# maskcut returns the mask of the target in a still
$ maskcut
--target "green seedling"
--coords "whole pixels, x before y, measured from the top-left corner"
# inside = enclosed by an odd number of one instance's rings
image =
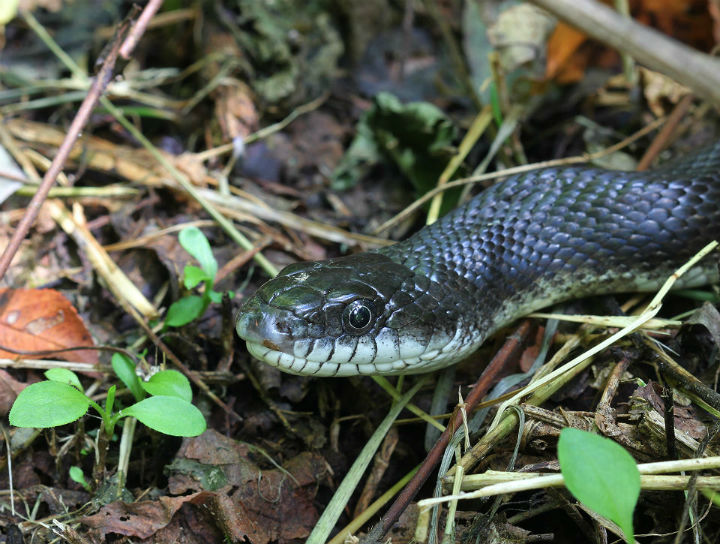
[[[81,468],[77,466],[72,466],[69,470],[69,475],[70,479],[81,485],[86,491],[91,492],[92,490],[90,485],[87,481],[83,472]]]
[[[115,426],[121,418],[132,417],[156,431],[173,436],[196,436],[204,432],[206,425],[203,415],[191,402],[192,394],[189,382],[183,374],[174,370],[164,370],[155,374],[147,381],[142,381],[135,375],[133,363],[127,356],[115,353],[112,363],[117,375],[130,390],[135,398],[135,403],[118,411],[114,411],[116,386],[110,386],[103,407],[85,394],[75,373],[66,369],[50,369],[45,374],[48,380],[30,385],[19,394],[9,414],[10,423],[18,427],[46,428],[59,426],[78,420],[92,407],[102,418],[104,431],[108,437],[112,437]]]
[[[634,460],[626,450],[613,441],[595,434],[571,428],[565,428],[561,432],[557,450],[561,470],[566,486],[573,496],[593,511],[617,524],[622,531],[626,542],[631,544],[635,543],[633,531],[633,512],[640,493],[640,475]]]
[[[174,302],[168,310],[165,322],[165,327],[179,327],[187,324],[203,315],[211,302],[219,303],[223,294],[213,290],[215,278],[217,274],[218,266],[206,237],[197,227],[187,227],[181,231],[178,237],[181,246],[193,257],[197,260],[200,266],[186,265],[184,269],[184,286],[189,290],[198,287],[201,283],[205,286],[201,295],[188,295]]]

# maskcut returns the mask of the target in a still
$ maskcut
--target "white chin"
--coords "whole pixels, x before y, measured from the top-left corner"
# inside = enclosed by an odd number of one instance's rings
[[[258,343],[247,341],[247,348],[251,355],[260,360],[287,373],[306,376],[329,377],[342,377],[362,375],[373,375],[377,374],[388,375],[427,372],[445,364],[437,365],[430,361],[423,361],[417,357],[407,360],[399,360],[391,362],[357,364],[350,362],[338,363],[313,361],[275,350]]]
[[[309,360],[268,348],[261,344],[248,341],[247,346],[248,350],[252,356],[264,362],[285,372],[298,375],[326,377],[356,375],[357,371],[356,366],[351,364],[346,365],[340,365],[333,363],[309,361]],[[340,369],[341,366],[345,366],[349,367],[343,373]]]

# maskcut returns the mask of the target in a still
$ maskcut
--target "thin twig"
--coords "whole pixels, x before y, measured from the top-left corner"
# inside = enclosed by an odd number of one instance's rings
[[[22,241],[26,236],[35,220],[56,178],[61,171],[75,143],[89,119],[103,92],[111,78],[123,37],[129,31],[126,23],[119,28],[113,41],[109,52],[100,70],[95,78],[89,90],[69,128],[66,136],[59,148],[36,193],[31,200],[27,207],[27,211],[14,231],[8,244],[0,259],[0,279],[3,278]],[[28,13],[23,13],[25,20],[31,26],[36,26],[37,21]]]
[[[149,0],[139,17],[128,33],[126,38],[119,51],[120,56],[125,60],[129,60],[133,50],[144,33],[149,23],[159,8],[162,6],[163,0]]]
[[[667,121],[648,147],[645,153],[637,165],[636,170],[643,171],[647,169],[655,158],[666,146],[670,137],[675,131],[681,120],[685,115],[693,101],[693,95],[688,94],[676,105],[668,117]]]

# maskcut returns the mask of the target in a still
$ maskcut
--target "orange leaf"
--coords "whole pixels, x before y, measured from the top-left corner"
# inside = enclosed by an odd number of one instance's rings
[[[707,0],[631,0],[630,4],[632,16],[636,21],[652,27],[702,51],[709,51],[714,45],[712,34],[712,20],[708,13],[713,7],[713,2],[708,6]],[[560,21],[548,41],[547,50],[546,79],[552,79],[561,84],[577,82],[583,78],[587,66],[608,67],[618,63],[618,58],[613,50],[589,38],[584,34]],[[604,4],[611,5],[610,0],[601,0]],[[603,54],[602,51],[613,51],[611,55]],[[712,0],[717,4],[720,0]]]
[[[0,348],[4,347],[22,351],[43,351],[85,346],[95,346],[92,338],[76,310],[61,293],[50,289],[5,289],[0,289]],[[51,356],[70,361],[79,361],[95,366],[98,361],[98,352],[91,349],[67,352],[60,352]],[[43,358],[51,355],[34,355],[28,354],[20,355],[0,349],[0,357],[9,358]]]
[[[573,58],[580,47],[588,39],[585,34],[564,23],[559,22],[548,41],[546,74],[547,79],[559,78],[563,84],[581,80],[584,73],[586,59]]]

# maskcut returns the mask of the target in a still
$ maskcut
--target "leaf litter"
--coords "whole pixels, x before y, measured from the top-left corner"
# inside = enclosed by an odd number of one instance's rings
[[[282,375],[251,360],[232,332],[232,310],[266,278],[252,260],[257,250],[276,266],[380,246],[385,242],[369,233],[427,190],[453,154],[481,104],[490,103],[500,143],[483,133],[455,177],[473,171],[494,144],[496,169],[606,148],[671,112],[688,90],[647,71],[638,82],[622,80],[617,52],[524,7],[505,12],[500,3],[466,7],[433,2],[404,11],[382,0],[364,4],[283,1],[268,4],[240,0],[190,8],[169,7],[145,33],[132,61],[108,87],[108,96],[158,148],[163,157],[243,232],[256,249],[241,250],[123,125],[99,108],[72,152],[64,174],[43,207],[42,220],[25,239],[0,296],[0,345],[27,352],[98,344],[134,350],[142,374],[167,364],[174,353],[224,404],[194,392],[211,428],[199,437],[179,440],[140,429],[134,437],[126,486],[117,490],[119,448],[112,442],[102,465],[95,461],[97,420],[90,419],[37,434],[12,428],[14,490],[38,508],[34,513],[17,503],[18,516],[0,522],[41,538],[50,535],[39,519],[72,520],[82,537],[99,542],[125,537],[144,542],[198,541],[300,542],[308,538],[337,487],[391,402],[369,379],[325,381]],[[538,407],[527,405],[519,455],[508,436],[463,465],[474,471],[506,470],[512,458],[520,471],[557,471],[555,446],[561,429],[568,426],[597,431],[623,445],[639,462],[666,459],[670,423],[679,457],[716,455],[711,404],[684,391],[665,396],[660,381],[693,383],[667,366],[658,374],[635,362],[654,358],[635,340],[598,356]],[[6,24],[0,60],[0,143],[24,173],[24,188],[4,202],[0,240],[6,240],[22,214],[34,183],[56,152],[83,91],[20,16]],[[536,495],[518,493],[493,516],[495,506],[459,504],[454,526],[443,519],[438,528],[457,540],[483,533],[500,542],[544,537],[567,543],[614,528],[590,513],[569,517],[562,512],[578,508],[570,496],[549,492]],[[149,341],[148,331],[172,302],[187,294],[180,272],[193,261],[177,244],[178,229],[191,222],[201,227],[221,268],[214,290],[234,292],[231,303],[212,304],[204,316],[179,330],[160,332],[161,343]],[[398,424],[399,439],[387,441],[354,515],[359,489],[333,531],[370,511],[370,525],[388,508],[372,503],[424,459],[423,427],[407,417]],[[30,8],[66,52],[97,57],[124,8],[113,1],[96,15],[90,2],[80,0],[53,14]],[[100,401],[112,382],[108,354],[86,350],[57,353],[40,366],[5,352],[0,405],[7,412],[15,394],[53,364],[77,364],[93,370],[82,382]],[[677,358],[700,383],[716,384],[718,318],[710,306],[662,341],[680,354]],[[705,52],[711,48],[718,20],[703,2],[641,5],[633,16]],[[683,526],[683,497],[676,491],[641,493],[639,533],[671,534]],[[687,150],[719,132],[706,104],[696,99],[691,114],[675,129]],[[550,339],[550,356],[587,345],[605,332],[598,328],[576,336],[568,324]],[[497,338],[459,368],[453,383],[466,391],[502,339]],[[396,540],[421,539],[424,514],[411,505],[393,530]],[[532,340],[521,363],[510,363],[504,373],[532,371],[543,341],[542,330]],[[91,495],[67,477],[70,465],[80,465],[93,490]],[[391,239],[400,238],[423,222],[418,215],[392,227]],[[647,135],[624,150],[623,161],[634,160],[651,142]],[[711,541],[720,531],[712,514],[695,529]],[[431,390],[425,388],[412,402],[428,409]],[[678,315],[694,306],[684,298],[670,302]],[[489,420],[472,437],[478,452]],[[440,411],[451,412],[456,401],[447,398]],[[427,485],[418,498],[432,496]],[[11,488],[5,473],[0,486]]]

